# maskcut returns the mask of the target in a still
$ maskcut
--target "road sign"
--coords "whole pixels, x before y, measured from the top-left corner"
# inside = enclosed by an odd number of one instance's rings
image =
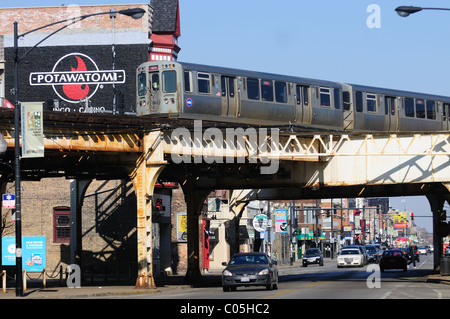
[[[15,195],[13,194],[3,194],[2,207],[5,208],[10,209],[14,209],[15,207]]]
[[[253,220],[253,227],[259,232],[266,230],[268,221],[268,217],[266,215],[260,214],[258,215],[256,215]]]

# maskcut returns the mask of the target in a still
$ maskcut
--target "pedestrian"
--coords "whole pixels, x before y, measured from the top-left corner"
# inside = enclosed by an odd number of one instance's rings
[[[415,247],[414,245],[410,245],[409,249],[409,253],[411,260],[411,261],[413,264],[414,268],[416,268],[416,257],[415,259],[416,253]]]
[[[273,260],[276,261],[277,261],[278,257],[278,254],[276,248],[273,253]]]

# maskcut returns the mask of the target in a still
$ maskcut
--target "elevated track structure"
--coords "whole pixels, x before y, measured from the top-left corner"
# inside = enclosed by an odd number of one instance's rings
[[[296,131],[291,128],[259,127],[234,127],[221,123],[117,115],[43,112],[45,157],[21,160],[21,180],[36,180],[52,177],[64,177],[75,180],[80,189],[72,208],[76,226],[71,233],[72,260],[75,264],[82,251],[79,204],[87,179],[127,179],[132,181],[137,199],[137,219],[138,269],[136,287],[155,287],[152,266],[152,213],[154,188],[157,181],[177,181],[183,189],[187,207],[188,241],[188,267],[185,282],[196,283],[202,280],[200,269],[199,218],[204,200],[211,191],[218,189],[234,189],[229,208],[238,216],[249,201],[259,199],[298,199],[425,195],[429,200],[433,215],[435,255],[434,263],[437,268],[442,248],[442,237],[449,233],[443,204],[450,199],[450,132],[360,132],[356,133]],[[2,184],[14,181],[13,163],[14,159],[14,115],[12,110],[1,110],[0,115],[0,129],[7,146],[0,168]]]

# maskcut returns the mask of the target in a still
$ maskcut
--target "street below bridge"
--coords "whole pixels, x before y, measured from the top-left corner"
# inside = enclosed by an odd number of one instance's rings
[[[387,270],[381,273],[377,264],[370,264],[360,268],[337,268],[336,259],[325,258],[324,266],[312,265],[305,268],[298,261],[292,266],[279,264],[279,288],[275,290],[267,290],[263,287],[240,287],[234,292],[223,292],[219,278],[221,273],[217,270],[217,278],[205,287],[197,288],[174,286],[159,287],[160,293],[123,296],[113,296],[109,298],[152,299],[182,299],[186,300],[203,299],[227,300],[231,302],[241,302],[245,300],[308,299],[322,300],[327,299],[442,299],[450,299],[450,285],[443,283],[434,283],[427,280],[433,272],[433,255],[422,255],[415,268],[410,264],[406,273],[400,270]],[[177,305],[182,306],[185,302],[178,302]]]

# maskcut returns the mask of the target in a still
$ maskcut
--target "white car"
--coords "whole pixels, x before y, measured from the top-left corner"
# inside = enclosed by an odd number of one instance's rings
[[[419,247],[418,248],[418,253],[422,255],[426,255],[427,254],[427,250],[426,247],[421,246]]]
[[[363,267],[364,265],[364,257],[360,250],[357,248],[346,248],[341,251],[337,259],[337,267],[339,268],[347,266],[356,266]]]

